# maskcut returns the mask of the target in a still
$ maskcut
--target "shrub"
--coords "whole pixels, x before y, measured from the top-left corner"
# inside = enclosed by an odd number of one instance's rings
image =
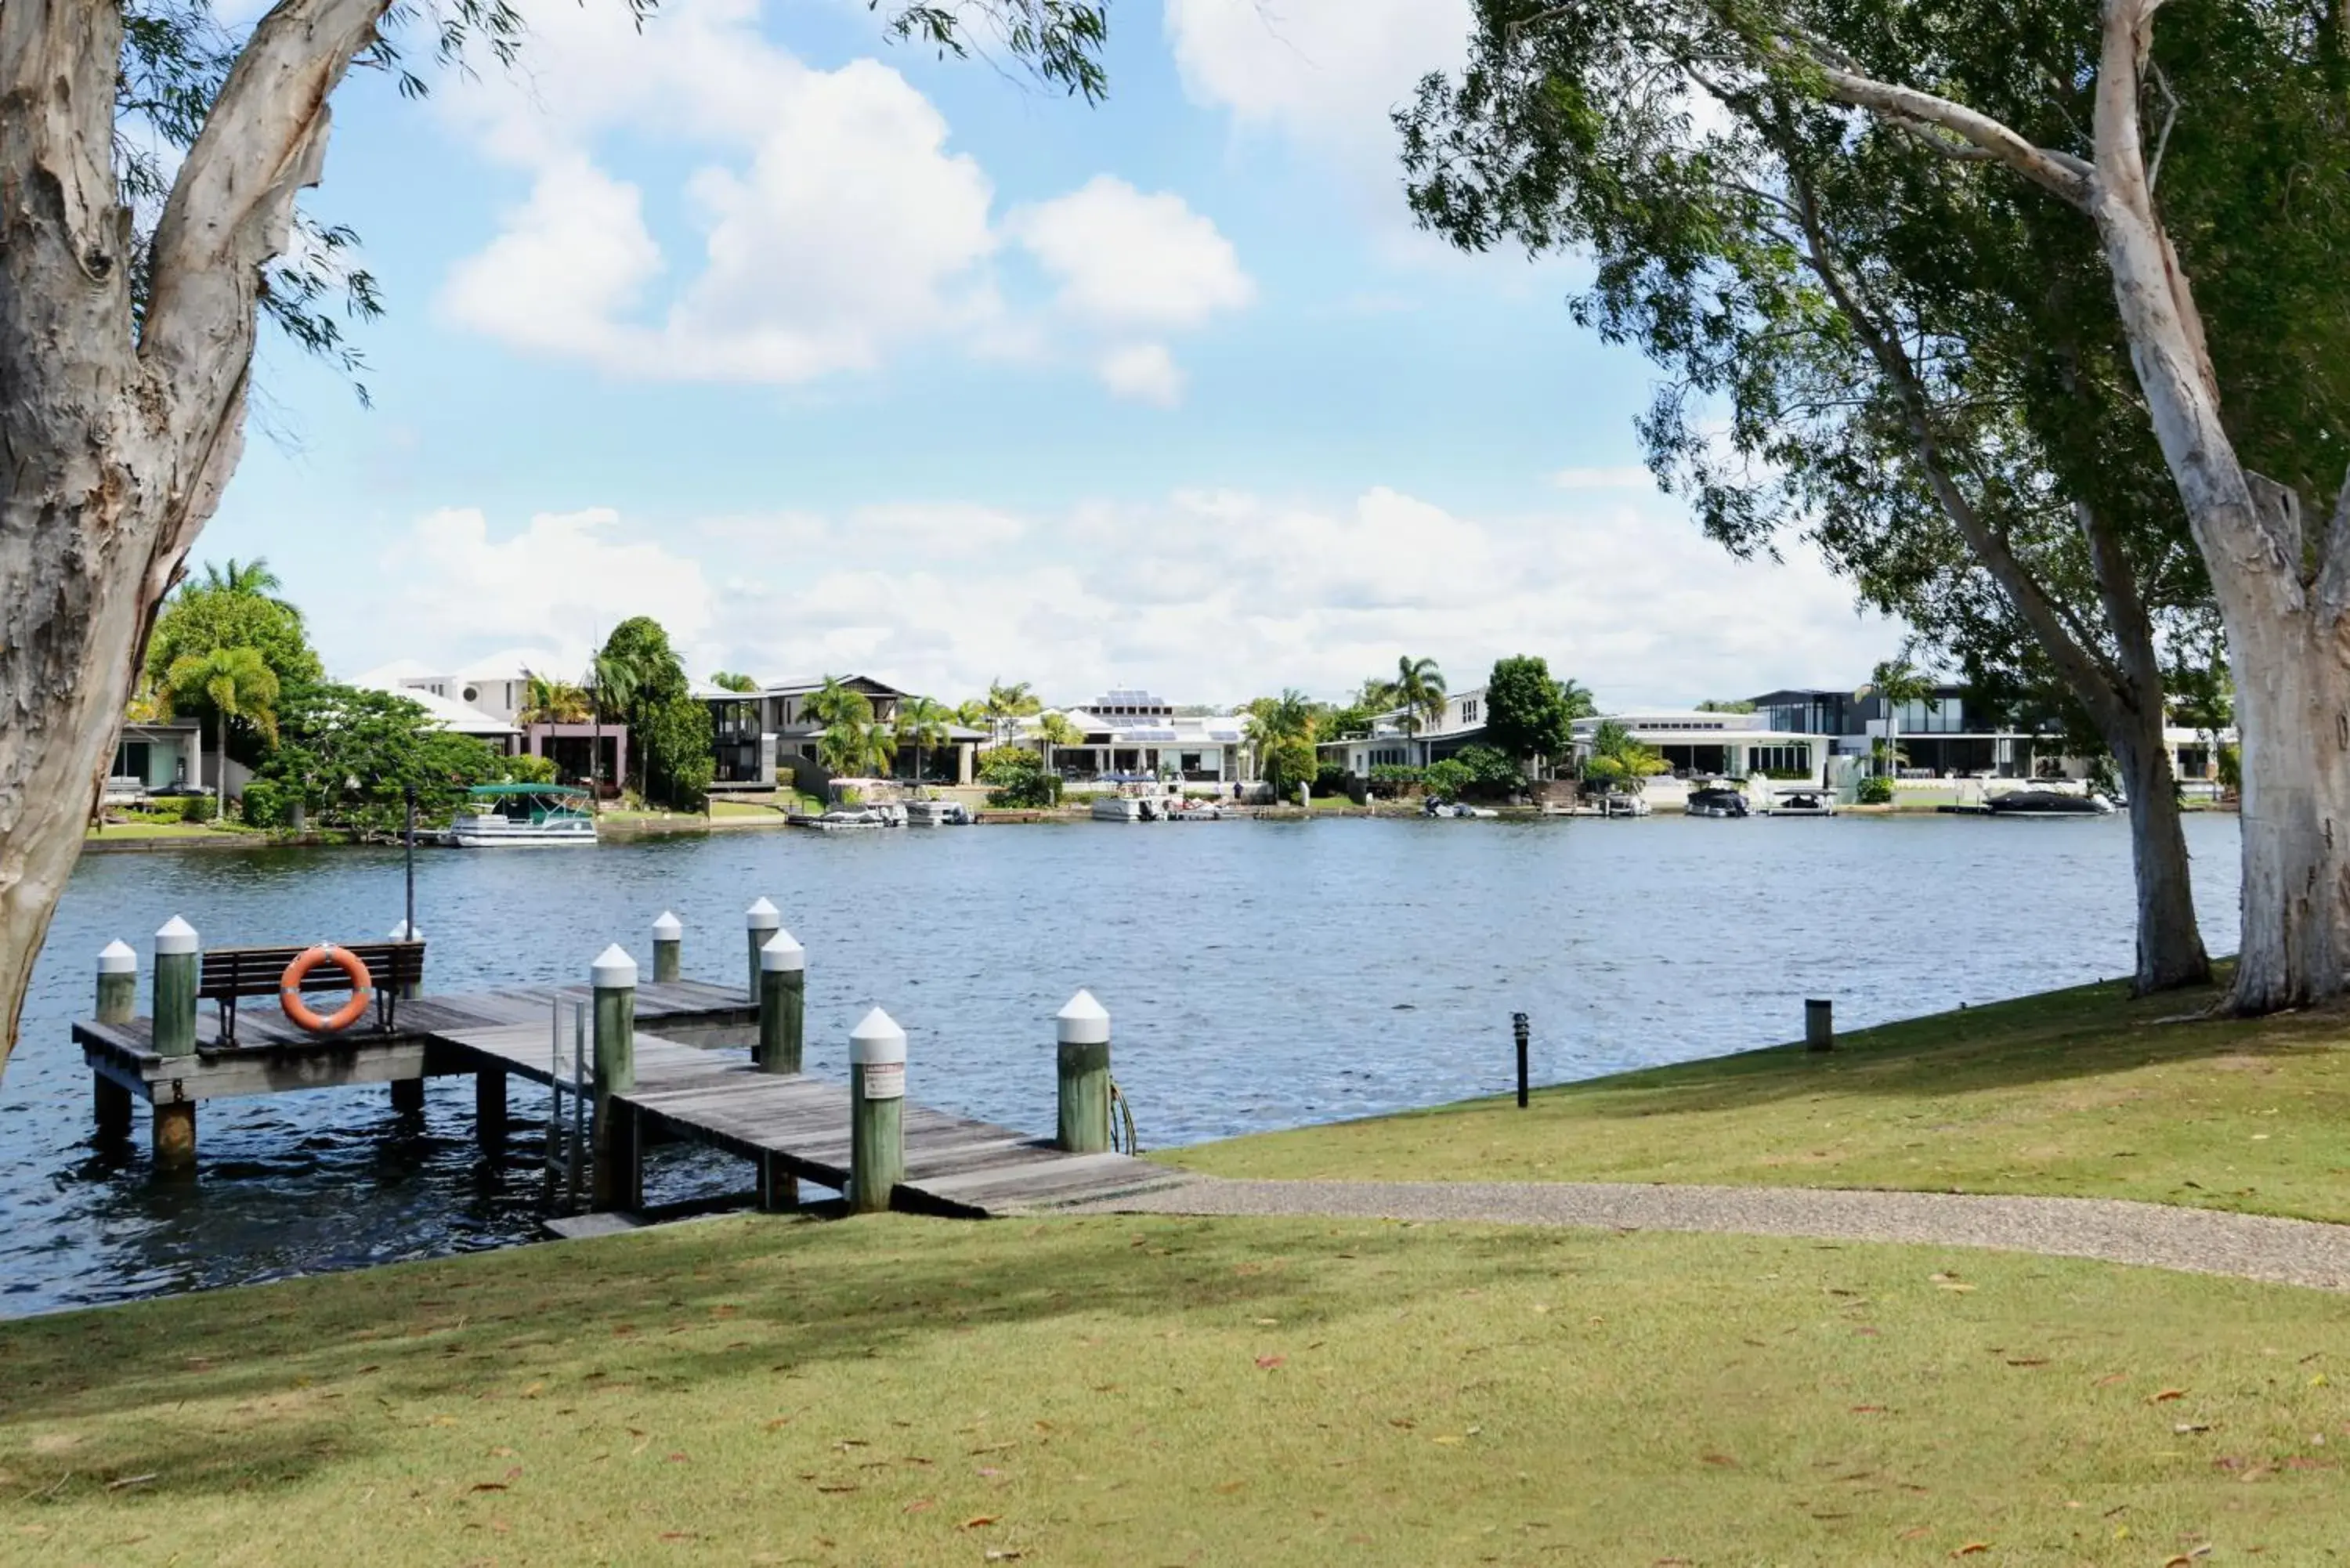
[[[986,797],[988,805],[1007,809],[1041,809],[1057,806],[1061,798],[1063,782],[1058,776],[1042,772],[1041,768],[1018,777],[1013,782],[990,790]]]
[[[1513,758],[1499,748],[1482,744],[1471,744],[1461,748],[1452,760],[1469,771],[1471,786],[1481,793],[1507,796],[1524,787],[1523,771]]]
[[[1314,794],[1318,797],[1343,795],[1350,793],[1351,774],[1343,766],[1324,763],[1318,770],[1313,784]]]
[[[1470,765],[1455,758],[1446,758],[1430,765],[1425,772],[1425,784],[1431,794],[1450,798],[1456,797],[1476,782],[1476,774]]]
[[[1856,787],[1856,801],[1863,805],[1890,805],[1895,797],[1895,787],[1892,779],[1880,775],[1871,775],[1861,779]]]
[[[554,784],[557,778],[557,769],[551,758],[527,753],[521,753],[500,758],[498,765],[500,778],[509,782],[540,784]]]
[[[201,824],[212,822],[216,815],[216,802],[212,794],[200,794],[182,797],[181,816],[183,823]]]
[[[266,779],[256,778],[247,784],[241,798],[242,819],[250,826],[265,828],[284,826],[286,812],[286,794],[280,786]]]

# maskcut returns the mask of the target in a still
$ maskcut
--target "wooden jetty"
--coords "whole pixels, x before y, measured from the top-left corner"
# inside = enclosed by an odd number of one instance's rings
[[[156,995],[167,1023],[131,1013],[123,961],[136,958],[120,942],[100,958],[99,1016],[72,1028],[92,1075],[101,1131],[127,1137],[135,1100],[152,1106],[159,1166],[193,1163],[195,1107],[207,1098],[390,1084],[397,1103],[419,1104],[425,1078],[473,1075],[479,1128],[485,1142],[504,1136],[508,1080],[517,1076],[555,1092],[551,1119],[561,1121],[567,1093],[592,1104],[596,1208],[626,1211],[639,1207],[644,1150],[665,1140],[702,1144],[752,1162],[763,1207],[790,1207],[803,1180],[847,1193],[872,1186],[858,1179],[859,1153],[880,1181],[872,1206],[971,1218],[1138,1192],[1174,1183],[1180,1174],[1110,1148],[1107,1015],[1084,993],[1061,1017],[1060,1066],[1064,1101],[1061,1137],[1048,1139],[903,1101],[903,1033],[896,1032],[897,1070],[858,1064],[846,1085],[799,1072],[803,952],[761,900],[749,914],[752,949],[765,964],[756,992],[675,977],[637,985],[634,962],[616,946],[598,961],[590,986],[515,985],[476,993],[405,996],[382,1015],[333,1034],[301,1028],[274,1009],[252,1008],[230,1029],[214,1017],[186,1018],[197,992],[192,979],[182,987],[168,966],[188,942],[159,935]],[[656,927],[656,974],[675,975],[678,924],[667,914]],[[569,1048],[576,1008],[596,1018],[592,1074]],[[895,1031],[877,1008],[851,1046],[857,1061],[874,1019]]]

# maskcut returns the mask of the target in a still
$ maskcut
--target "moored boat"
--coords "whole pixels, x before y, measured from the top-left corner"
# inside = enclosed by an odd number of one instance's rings
[[[1691,790],[1687,798],[1685,811],[1688,815],[1712,818],[1742,818],[1751,815],[1750,803],[1742,791],[1728,785],[1712,785]]]
[[[2113,814],[2115,807],[2110,802],[2093,793],[2080,793],[2043,788],[2029,788],[2010,791],[1986,799],[1988,814],[1997,816],[2035,817],[2099,815]]]
[[[1773,791],[1762,814],[1768,816],[1829,817],[1836,815],[1834,794],[1825,789],[1796,787]]]
[[[446,834],[446,843],[458,847],[536,847],[593,845],[598,840],[594,818],[584,809],[588,790],[575,786],[523,783],[502,783],[476,785],[469,793],[469,810],[456,815]]]

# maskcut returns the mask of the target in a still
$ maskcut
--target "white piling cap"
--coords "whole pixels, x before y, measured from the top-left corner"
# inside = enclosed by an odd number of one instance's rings
[[[763,971],[797,972],[805,970],[805,950],[787,930],[778,928],[774,937],[761,946],[760,965]]]
[[[201,943],[197,930],[176,914],[157,930],[154,940],[154,950],[159,955],[188,954],[199,951]]]
[[[1109,1043],[1110,1016],[1088,990],[1080,989],[1056,1015],[1058,1043],[1071,1044],[1094,1044]]]
[[[747,929],[754,930],[777,929],[780,925],[780,915],[775,906],[763,896],[746,908],[745,923]]]
[[[858,1065],[902,1064],[906,1061],[907,1037],[903,1030],[878,1005],[857,1025],[850,1037],[850,1062]]]
[[[681,942],[683,928],[681,922],[673,912],[664,911],[652,924],[652,935],[655,941]]]
[[[425,935],[421,929],[411,929],[407,920],[401,919],[387,934],[387,940],[396,941],[422,940]]]
[[[595,960],[591,967],[592,986],[600,990],[634,989],[638,981],[638,966],[629,953],[615,942]]]
[[[137,973],[138,959],[134,950],[119,939],[109,942],[98,955],[98,972],[104,974]]]

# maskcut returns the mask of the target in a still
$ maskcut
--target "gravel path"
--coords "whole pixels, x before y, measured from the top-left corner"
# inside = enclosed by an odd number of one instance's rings
[[[2097,1260],[2342,1291],[2350,1290],[2350,1226],[2120,1200],[1879,1191],[1657,1185],[1224,1179],[1202,1177],[1157,1190],[1077,1207],[1073,1211],[1487,1221],[1501,1223],[1730,1233],[1979,1247]]]

